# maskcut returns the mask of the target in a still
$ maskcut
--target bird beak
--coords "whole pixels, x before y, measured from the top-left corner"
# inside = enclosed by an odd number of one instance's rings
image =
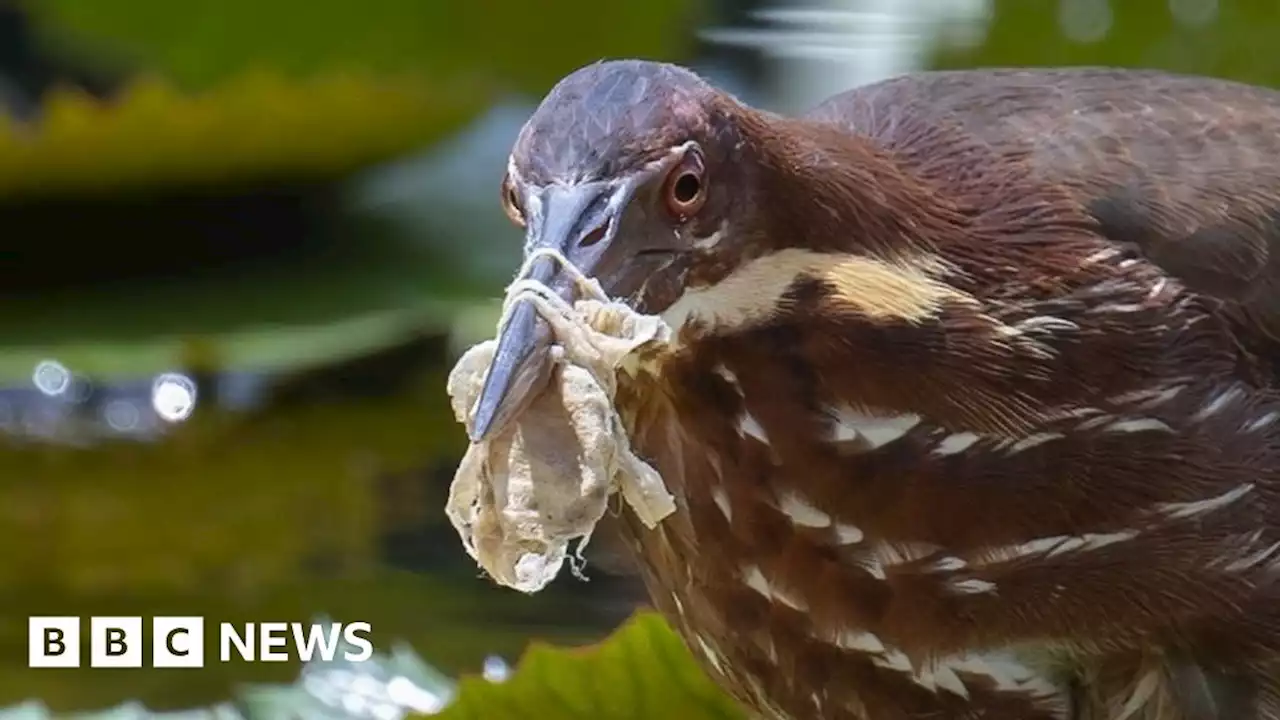
[[[586,275],[596,278],[611,297],[632,292],[635,272],[628,272],[614,242],[621,215],[638,185],[638,177],[630,181],[553,185],[541,189],[527,204],[525,257],[542,248],[555,249]],[[548,325],[528,302],[521,302],[511,309],[499,333],[497,349],[472,415],[469,436],[474,443],[498,434],[546,387],[554,367],[550,351],[554,340]],[[571,304],[578,297],[577,281],[552,258],[542,257],[527,267],[525,276],[515,278],[543,283]]]

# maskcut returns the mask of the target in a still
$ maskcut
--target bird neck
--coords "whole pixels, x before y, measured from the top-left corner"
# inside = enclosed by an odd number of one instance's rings
[[[906,157],[869,136],[825,123],[752,112],[738,124],[744,137],[743,149],[754,156],[746,163],[757,169],[756,183],[766,212],[759,225],[766,228],[762,235],[777,244],[819,252],[874,252],[887,255],[909,246],[921,250],[932,250],[948,238],[964,232],[970,220],[946,193],[941,191]]]

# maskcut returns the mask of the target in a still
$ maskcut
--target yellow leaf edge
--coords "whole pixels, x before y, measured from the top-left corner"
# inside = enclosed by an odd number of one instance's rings
[[[27,122],[0,117],[0,200],[17,196],[115,192],[138,186],[201,185],[248,181],[256,178],[329,178],[423,147],[452,133],[477,114],[490,98],[481,87],[433,83],[418,76],[383,77],[351,73],[333,73],[295,80],[266,70],[245,73],[205,91],[185,93],[160,77],[136,77],[116,96],[101,100],[75,88],[59,87],[45,94],[38,120]]]

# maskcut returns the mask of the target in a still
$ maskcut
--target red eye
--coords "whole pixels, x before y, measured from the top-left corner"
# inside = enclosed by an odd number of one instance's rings
[[[696,213],[704,204],[707,196],[704,169],[701,157],[696,153],[691,153],[668,175],[664,188],[664,199],[668,212],[677,219],[684,220]]]
[[[502,202],[503,210],[511,221],[519,227],[523,228],[525,225],[525,221],[522,209],[520,203],[520,197],[509,176],[504,178],[502,185]]]

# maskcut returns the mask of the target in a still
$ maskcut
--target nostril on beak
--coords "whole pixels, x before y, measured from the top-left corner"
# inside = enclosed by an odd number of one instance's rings
[[[610,222],[606,222],[585,235],[579,242],[579,247],[589,247],[598,243],[604,238],[609,228]]]

